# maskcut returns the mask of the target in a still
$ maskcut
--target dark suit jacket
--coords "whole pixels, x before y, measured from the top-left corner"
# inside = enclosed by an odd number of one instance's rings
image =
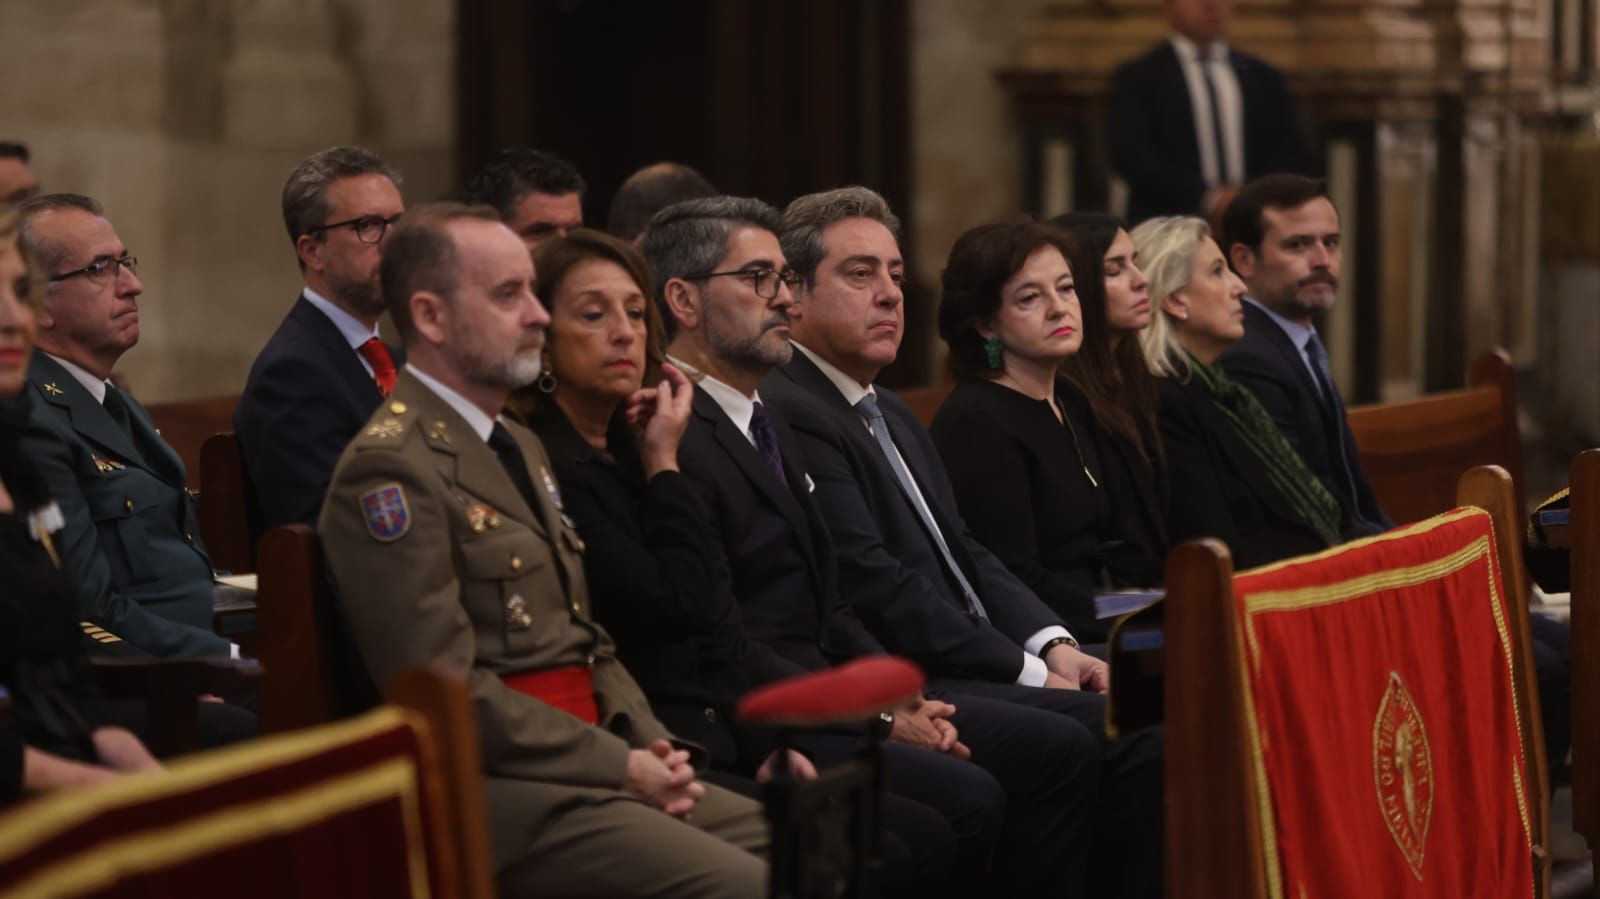
[[[67,522],[57,539],[64,567],[77,583],[80,615],[143,651],[162,657],[229,655],[230,643],[212,631],[213,571],[200,540],[192,496],[185,490],[186,474],[178,454],[160,437],[143,406],[125,393],[135,439],[131,442],[104,407],[64,368],[42,352],[35,353],[29,366],[31,411],[23,449],[45,479]]]
[[[251,488],[261,514],[263,528],[292,523],[315,525],[333,471],[341,453],[383,400],[379,389],[334,323],[301,295],[254,362],[235,413],[234,423]],[[391,347],[397,368],[403,364],[403,354]]]
[[[1155,215],[1197,215],[1207,188],[1203,180],[1193,111],[1180,60],[1170,41],[1164,40],[1145,55],[1124,64],[1113,74],[1108,125],[1112,165],[1129,185],[1127,220],[1131,225]],[[1311,158],[1302,134],[1295,103],[1281,72],[1257,58],[1230,48],[1229,59],[1239,84],[1243,108],[1244,160],[1246,180],[1277,172],[1311,173]]]
[[[1204,384],[1195,378],[1184,384],[1173,378],[1161,378],[1159,421],[1167,455],[1173,491],[1168,526],[1175,542],[1213,536],[1228,544],[1238,570],[1328,548],[1323,539],[1297,515],[1288,499],[1263,476],[1253,451],[1243,441]]]
[[[1287,334],[1254,302],[1244,302],[1245,336],[1226,350],[1216,362],[1233,378],[1251,390],[1307,465],[1322,480],[1344,508],[1343,532],[1347,538],[1368,535],[1394,526],[1380,507],[1355,452],[1355,442],[1342,411],[1342,401],[1335,410],[1325,406],[1305,362]],[[1347,447],[1352,483],[1346,483],[1339,461],[1341,435]]]
[[[530,424],[546,447],[565,507],[585,543],[584,562],[594,617],[614,636],[618,657],[645,692],[657,714],[675,735],[705,745],[719,767],[754,768],[739,761],[757,761],[764,746],[747,742],[742,751],[732,727],[734,705],[751,684],[742,667],[746,642],[738,607],[728,587],[716,533],[694,488],[680,472],[665,471],[645,480],[632,434],[619,417],[607,438],[609,455],[599,452],[583,438],[554,404],[547,404],[533,415]]]
[[[958,512],[953,490],[928,433],[907,406],[889,390],[877,388],[878,401],[892,435],[955,558],[986,607],[988,622],[968,611],[954,578],[948,575],[937,548],[864,423],[822,371],[798,350],[790,362],[767,379],[760,390],[771,406],[784,416],[797,434],[816,485],[815,494],[838,552],[840,590],[888,650],[912,658],[932,676],[1011,683],[1020,675],[1023,664],[1022,643],[1045,627],[1062,624],[1061,619],[970,534]]]
[[[704,500],[721,541],[728,587],[738,603],[749,644],[745,664],[753,683],[759,684],[885,650],[863,625],[837,589],[835,557],[826,524],[810,493],[811,480],[797,439],[779,416],[770,414],[785,467],[785,483],[781,483],[760,455],[711,397],[699,389],[694,395],[692,416],[679,450],[679,466]]]

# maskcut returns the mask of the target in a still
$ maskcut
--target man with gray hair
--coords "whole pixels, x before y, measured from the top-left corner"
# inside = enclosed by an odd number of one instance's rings
[[[212,630],[213,570],[198,536],[193,498],[185,491],[186,473],[177,453],[160,437],[144,407],[109,382],[115,365],[140,337],[138,260],[128,250],[96,200],[75,194],[48,194],[21,203],[21,244],[45,282],[35,354],[28,367],[32,403],[22,449],[49,484],[61,528],[57,538],[62,566],[77,584],[82,619],[157,657],[227,656],[234,648]]]
[[[379,336],[378,323],[384,309],[378,278],[380,254],[390,227],[404,211],[397,173],[375,154],[360,148],[335,147],[313,154],[293,169],[282,191],[282,214],[305,284],[290,311],[254,362],[235,414],[235,427],[259,517],[259,529],[292,523],[314,524],[339,454],[394,386],[400,357]]]
[[[1057,614],[972,536],[960,516],[948,476],[926,430],[902,400],[874,382],[880,371],[894,361],[903,335],[905,265],[898,246],[899,222],[881,196],[866,188],[852,187],[799,197],[783,213],[782,249],[802,284],[793,313],[793,360],[761,385],[772,406],[790,423],[816,481],[814,494],[837,552],[840,589],[888,650],[912,658],[928,673],[931,686],[1035,711],[1076,724],[1099,743],[1100,757],[1093,895],[1160,896],[1161,735],[1157,729],[1108,740],[1105,729],[1108,671],[1105,663],[1081,651]]]
[[[708,504],[728,563],[723,569],[748,638],[745,667],[755,684],[885,651],[838,588],[833,537],[814,496],[829,474],[812,469],[785,423],[762,403],[771,372],[791,359],[790,329],[795,283],[777,239],[777,210],[757,200],[719,196],[672,205],[654,217],[643,241],[662,305],[677,329],[669,348],[673,363],[696,378],[691,418],[679,448],[679,468]],[[1086,727],[1061,715],[965,694],[931,690],[929,696],[896,711],[889,723],[889,790],[938,810],[951,825],[962,849],[960,894],[1082,896],[1087,817],[1099,765],[1099,748]],[[803,738],[820,767],[842,759],[854,749],[848,734]]]

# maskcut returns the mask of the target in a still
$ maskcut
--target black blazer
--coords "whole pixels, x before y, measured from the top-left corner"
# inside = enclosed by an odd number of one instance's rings
[[[741,664],[746,642],[738,608],[721,573],[721,552],[707,512],[689,481],[679,472],[665,471],[646,481],[632,434],[619,417],[607,437],[608,457],[591,446],[551,402],[533,414],[530,423],[546,448],[560,488],[564,507],[585,543],[584,566],[593,615],[615,639],[618,657],[643,690],[660,718],[677,736],[706,745],[718,767],[742,767],[733,728],[733,707],[750,685]]]
[[[244,459],[245,470],[265,528],[297,522],[315,526],[333,470],[344,448],[365,425],[384,397],[335,324],[301,295],[254,362],[234,416],[234,426]],[[390,347],[397,369],[404,361],[402,352]]]
[[[1159,423],[1166,448],[1173,491],[1169,514],[1169,529],[1175,542],[1212,536],[1225,542],[1232,552],[1236,569],[1250,568],[1328,548],[1322,537],[1296,514],[1289,500],[1263,476],[1254,453],[1238,434],[1205,385],[1193,377],[1186,384],[1170,377],[1159,379]]]
[[[884,650],[842,598],[837,587],[834,553],[822,515],[810,495],[812,480],[796,438],[779,416],[770,414],[787,477],[782,484],[757,451],[710,396],[700,389],[694,393],[691,419],[679,449],[679,466],[707,506],[723,551],[725,586],[737,600],[748,644],[744,665],[753,683],[760,684]]]
[[[1049,405],[986,379],[961,380],[936,414],[929,431],[948,471],[960,512],[979,542],[992,549],[1008,568],[1064,619],[1078,640],[1103,642],[1110,623],[1095,620],[1093,594],[1115,585],[1107,563],[1108,544],[1115,539],[1114,519],[1102,459],[1088,425],[1089,411],[1073,394],[1057,389],[1070,428],[1057,420]]]
[[[876,636],[892,651],[912,658],[932,676],[1011,683],[1022,673],[1024,641],[1044,628],[1064,622],[972,536],[958,512],[952,487],[928,433],[907,406],[888,389],[875,388],[891,434],[957,562],[985,605],[989,621],[970,613],[921,518],[905,496],[874,438],[831,381],[801,352],[766,380],[761,392],[795,429],[817,487],[815,493],[838,553],[840,588]]]
[[[1340,502],[1344,510],[1343,534],[1348,538],[1374,534],[1394,526],[1380,507],[1355,451],[1356,443],[1343,413],[1342,400],[1332,410],[1325,406],[1301,355],[1287,334],[1254,302],[1244,302],[1245,336],[1222,353],[1217,364],[1239,383],[1252,390],[1284,436]],[[1347,447],[1352,483],[1346,484],[1338,462],[1341,436]]]
[[[1108,108],[1108,126],[1112,166],[1129,184],[1127,220],[1131,225],[1156,215],[1198,215],[1206,187],[1202,176],[1193,109],[1179,58],[1170,41],[1164,40],[1147,54],[1122,65],[1114,74]],[[1244,160],[1246,180],[1277,172],[1311,173],[1311,156],[1302,133],[1296,105],[1281,72],[1257,58],[1230,48],[1229,61],[1239,83],[1243,109]]]

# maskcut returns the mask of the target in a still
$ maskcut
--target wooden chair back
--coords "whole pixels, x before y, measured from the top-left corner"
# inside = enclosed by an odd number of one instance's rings
[[[259,719],[263,733],[276,733],[325,723],[372,704],[376,699],[369,680],[350,648],[324,564],[322,544],[312,527],[297,524],[273,528],[264,535],[258,547],[257,652],[265,671],[260,694]]]
[[[162,436],[177,452],[185,465],[190,489],[200,489],[201,453],[204,444],[212,435],[233,430],[233,412],[239,400],[238,394],[196,400],[153,404],[146,408]]]
[[[237,574],[255,572],[255,539],[258,529],[239,445],[235,433],[228,431],[211,435],[202,445],[199,453],[200,499],[197,516],[202,538],[214,567]]]
[[[934,385],[897,391],[898,396],[908,405],[924,427],[930,426],[935,415],[954,388],[953,382],[943,381]]]
[[[1475,465],[1499,465],[1510,473],[1519,492],[1523,482],[1514,379],[1509,357],[1503,350],[1495,350],[1477,359],[1470,370],[1469,388],[1435,394],[1409,401],[1353,407],[1348,410],[1348,421],[1356,441],[1360,462],[1374,489],[1381,507],[1399,524],[1424,519],[1454,505],[1458,478]],[[1522,495],[1516,492],[1517,508],[1525,508]]]
[[[1600,846],[1600,449],[1589,449],[1578,455],[1571,464],[1569,544],[1570,548],[1572,748],[1573,826],[1594,847]]]
[[[170,896],[211,894],[224,884],[231,899],[278,897],[422,896],[486,899],[494,894],[476,763],[476,732],[453,729],[471,717],[463,681],[417,671],[414,678],[434,678],[433,685],[408,685],[407,696],[429,696],[422,712],[390,705],[353,719],[179,760],[163,772],[118,780],[77,791],[64,791],[29,802],[0,817],[0,882],[19,895]],[[461,765],[454,754],[470,744],[474,765]],[[459,821],[477,796],[477,822]],[[459,842],[470,832],[480,837],[476,843]]]
[[[1264,770],[1254,755],[1244,630],[1228,548],[1217,540],[1200,540],[1177,546],[1168,558],[1165,612],[1165,837],[1166,895],[1172,899],[1211,899],[1218,896],[1265,899],[1270,896],[1268,866],[1281,863],[1262,842],[1264,807],[1258,800]],[[1549,896],[1549,866],[1544,851],[1548,837],[1548,794],[1537,693],[1526,616],[1526,596],[1519,577],[1503,577],[1511,640],[1514,686],[1527,777],[1528,821],[1533,848],[1534,896]],[[1459,504],[1482,507],[1493,517],[1496,548],[1503,572],[1521,571],[1520,521],[1509,474],[1491,466],[1471,470],[1459,480]]]

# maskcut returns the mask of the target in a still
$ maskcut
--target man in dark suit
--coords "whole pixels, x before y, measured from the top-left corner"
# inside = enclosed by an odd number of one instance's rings
[[[403,211],[398,174],[376,155],[360,148],[336,147],[312,155],[297,166],[283,186],[282,213],[306,284],[288,314],[253,364],[235,414],[235,427],[263,527],[294,523],[315,524],[338,456],[392,389],[403,357],[379,338],[378,322],[384,310],[378,279],[378,266],[385,235]]]
[[[552,153],[523,147],[514,147],[500,151],[471,178],[466,191],[468,202],[486,204],[495,208],[509,227],[523,239],[530,252],[552,237],[563,237],[584,223],[582,202],[587,183],[572,163]]]
[[[50,194],[30,199],[21,208],[21,244],[47,282],[40,311],[36,352],[29,369],[31,409],[22,449],[46,480],[65,524],[57,537],[63,567],[77,582],[81,617],[145,652],[160,657],[228,655],[237,649],[212,631],[213,570],[201,542],[181,460],[159,435],[142,405],[109,383],[114,365],[139,339],[137,264],[94,199],[72,194]]]
[[[698,378],[691,418],[679,450],[679,466],[707,503],[724,550],[728,579],[750,641],[749,666],[757,682],[801,670],[813,670],[883,649],[839,593],[832,543],[801,448],[781,418],[766,411],[758,383],[792,355],[788,335],[792,285],[775,232],[780,223],[776,211],[757,200],[717,197],[675,204],[654,218],[642,245],[657,281],[657,298],[677,328],[670,349],[674,363]],[[1001,896],[1039,892],[1081,896],[1089,810],[1099,769],[1099,746],[1083,724],[1050,712],[949,691],[931,691],[925,700],[897,711],[890,722],[890,789],[944,813],[965,849],[967,874],[983,878],[969,890]],[[851,739],[809,738],[821,766],[849,751]],[[996,839],[994,870],[984,875],[975,862]]]
[[[1190,214],[1214,219],[1243,182],[1271,172],[1309,172],[1312,161],[1300,129],[1296,105],[1282,73],[1258,58],[1227,47],[1223,38],[1233,0],[1163,0],[1162,8],[1174,34],[1145,55],[1122,65],[1114,74],[1108,108],[1112,166],[1130,187],[1126,220],[1133,224],[1155,215]]]
[[[1245,286],[1245,336],[1222,353],[1217,362],[1234,378],[1253,391],[1285,437],[1343,506],[1345,538],[1378,534],[1394,525],[1381,508],[1360,464],[1340,393],[1332,378],[1327,355],[1313,320],[1335,301],[1342,258],[1339,215],[1320,180],[1285,174],[1267,176],[1247,184],[1224,213],[1221,246]]]
[[[881,369],[895,360],[902,334],[904,264],[897,245],[898,222],[881,196],[865,188],[853,187],[798,198],[784,211],[782,247],[802,284],[794,315],[792,360],[761,385],[771,403],[794,428],[816,486],[815,497],[836,548],[840,588],[873,633],[891,651],[910,656],[926,670],[937,687],[1073,719],[1102,741],[1099,844],[1096,848],[1097,895],[1160,895],[1160,732],[1154,729],[1111,742],[1104,733],[1107,668],[1082,651],[1054,613],[969,534],[956,509],[952,488],[925,429],[895,394],[873,383]]]

